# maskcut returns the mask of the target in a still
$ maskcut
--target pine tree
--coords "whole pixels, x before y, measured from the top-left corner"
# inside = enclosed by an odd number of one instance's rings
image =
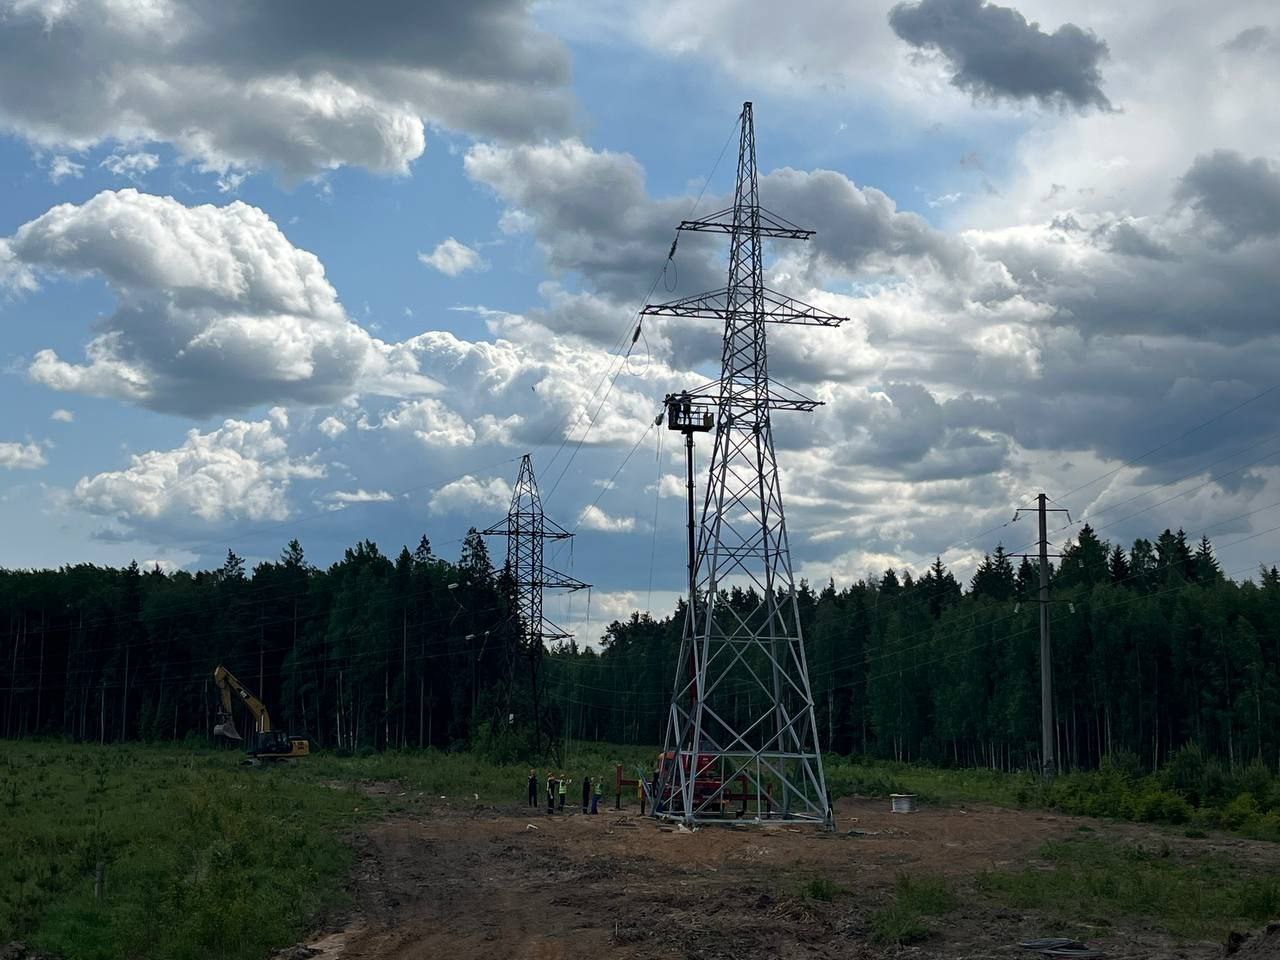
[[[245,578],[245,567],[243,559],[237,555],[230,549],[228,549],[227,555],[221,570],[221,574],[224,581],[243,581]]]
[[[1117,585],[1124,585],[1130,578],[1131,571],[1129,563],[1124,551],[1118,543],[1113,549],[1108,560],[1108,573],[1111,583]]]
[[[430,543],[427,536],[423,534],[420,539],[419,543],[413,553],[413,560],[420,565],[428,563],[432,558],[432,553]]]
[[[1202,584],[1209,584],[1216,583],[1222,580],[1222,573],[1219,565],[1213,553],[1212,547],[1207,535],[1203,535],[1194,557],[1194,567],[1197,580]]]
[[[295,538],[290,540],[285,549],[281,554],[280,561],[284,566],[292,570],[309,570],[309,565],[305,559],[304,551],[299,541]]]

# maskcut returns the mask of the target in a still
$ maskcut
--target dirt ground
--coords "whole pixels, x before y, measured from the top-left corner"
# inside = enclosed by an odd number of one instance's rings
[[[1197,853],[1224,846],[1234,859],[1280,866],[1277,845],[1228,838],[1192,841],[1140,827],[996,808],[924,808],[911,815],[890,815],[886,800],[839,802],[835,834],[790,824],[708,827],[691,834],[637,816],[639,810],[550,816],[543,812],[438,803],[380,822],[352,839],[359,861],[350,885],[355,907],[348,915],[334,917],[299,956],[352,960],[511,958],[515,960],[686,958],[697,960],[756,958],[1035,957],[1017,948],[1017,940],[1046,935],[1043,919],[995,907],[972,893],[972,878],[982,870],[1039,867],[1035,853],[1046,840],[1072,834],[1082,823],[1117,841],[1194,845]],[[868,916],[891,899],[893,879],[902,871],[952,877],[962,902],[921,945],[888,948],[870,944]],[[1221,944],[1175,944],[1153,929],[1080,925],[1072,934],[1116,957],[1220,957]],[[803,898],[799,887],[818,876],[848,890],[828,903]],[[369,785],[377,793],[395,789]]]

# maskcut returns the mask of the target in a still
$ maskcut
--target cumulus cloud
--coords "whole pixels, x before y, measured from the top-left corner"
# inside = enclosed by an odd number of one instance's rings
[[[75,162],[65,155],[56,155],[50,160],[49,175],[50,181],[56,184],[67,178],[80,179],[83,175],[84,165]]]
[[[465,272],[484,269],[485,264],[476,250],[461,243],[452,237],[448,237],[434,248],[430,254],[419,253],[418,258],[422,263],[450,277],[455,277]]]
[[[1108,112],[1112,105],[1102,90],[1100,64],[1108,57],[1108,45],[1093,33],[1068,22],[1049,35],[1016,10],[981,0],[923,0],[895,5],[888,16],[891,27],[899,37],[917,49],[937,50],[948,60],[953,71],[950,82],[978,98],[1028,100],[1082,110],[1092,107]]]
[[[326,404],[363,390],[399,394],[429,393],[437,385],[418,374],[411,356],[372,337],[348,317],[316,256],[293,246],[265,213],[244,203],[187,207],[172,198],[147,195],[131,189],[103,192],[80,205],[62,204],[20,227],[0,251],[0,266],[8,253],[11,271],[102,275],[117,298],[116,311],[98,322],[99,332],[86,346],[84,363],[69,362],[50,349],[38,351],[27,372],[32,379],[52,388],[117,398],[161,411],[201,416],[279,401]]]
[[[464,167],[471,178],[490,187],[520,215],[521,228],[531,232],[554,274],[583,277],[589,288],[571,291],[558,282],[542,285],[544,305],[529,313],[529,318],[556,332],[572,333],[600,345],[613,345],[653,281],[655,266],[668,251],[675,227],[689,212],[689,198],[651,198],[646,191],[644,168],[628,154],[594,150],[575,140],[535,146],[476,145],[467,154]],[[818,231],[812,240],[789,251],[782,267],[768,279],[790,294],[804,296],[825,280],[896,274],[903,266],[952,273],[963,268],[970,254],[965,244],[936,230],[916,214],[902,211],[880,190],[857,185],[840,173],[782,168],[760,177],[761,202],[789,219]],[[646,343],[686,370],[719,356],[719,330],[685,321],[671,322],[646,320]],[[679,288],[668,296],[702,293],[725,286],[723,238],[705,234],[683,234],[676,255]],[[707,197],[699,212],[707,213],[731,202],[725,197]],[[779,353],[780,368],[786,365],[786,346]],[[828,352],[828,363],[841,359]]]
[[[141,151],[129,153],[114,153],[100,162],[99,166],[115,176],[137,181],[157,168],[159,161],[158,155],[148,152]]]
[[[46,464],[44,452],[38,444],[31,442],[6,442],[0,442],[0,467],[9,470],[23,469],[27,470],[39,468]]]
[[[318,429],[328,437],[333,439],[345,432],[348,428],[345,423],[333,416],[328,416],[319,424]]]
[[[454,512],[470,514],[479,509],[487,510],[507,507],[511,501],[512,487],[502,478],[479,479],[469,474],[442,486],[433,493],[428,503],[428,509],[435,514]]]
[[[577,526],[581,529],[609,533],[621,533],[634,531],[636,524],[635,517],[615,517],[608,514],[597,506],[593,504],[588,506],[579,514]]]
[[[59,422],[70,423],[74,421],[74,415],[72,411],[60,408],[54,410],[50,415],[51,420]]]
[[[1209,154],[1197,156],[1179,183],[1174,199],[1190,206],[1213,232],[1215,244],[1223,248],[1231,248],[1250,240],[1280,236],[1280,169],[1267,158],[1258,157],[1248,160],[1236,150],[1218,149]]]
[[[163,141],[209,170],[275,168],[287,178],[307,178],[347,164],[402,175],[424,150],[426,123],[498,138],[524,139],[565,132],[569,124],[568,54],[561,42],[536,27],[523,0],[495,0],[458,4],[428,4],[399,0],[373,11],[336,0],[286,0],[268,4],[239,0],[207,4],[166,0],[141,5],[123,0],[95,0],[47,5],[5,0],[0,3],[0,124],[37,144],[85,147],[104,140]]]
[[[84,477],[76,483],[72,496],[77,504],[90,513],[117,519],[131,525],[178,522],[193,516],[208,524],[231,519],[282,520],[290,515],[287,494],[292,480],[323,478],[326,469],[307,458],[291,458],[278,417],[257,421],[226,420],[220,427],[204,434],[192,428],[181,447],[133,455],[127,468]]]

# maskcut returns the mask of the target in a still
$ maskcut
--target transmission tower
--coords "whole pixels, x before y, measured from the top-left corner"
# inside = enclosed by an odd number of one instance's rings
[[[514,643],[510,644],[506,669],[508,686],[514,667],[514,655],[519,650],[529,661],[532,686],[535,732],[539,753],[544,724],[540,696],[540,670],[545,642],[570,636],[545,617],[543,606],[544,589],[561,589],[571,592],[590,587],[590,585],[546,566],[544,562],[545,542],[569,539],[574,535],[545,517],[530,455],[526,454],[522,458],[508,513],[504,521],[480,532],[485,536],[502,536],[508,540],[504,576],[514,592]]]
[[[668,419],[669,428],[684,431],[715,416],[714,445],[690,576],[690,596],[668,717],[655,808],[656,815],[692,824],[727,813],[811,820],[832,825],[801,631],[771,421],[773,410],[811,411],[820,404],[774,382],[768,374],[766,324],[837,326],[843,319],[765,287],[761,246],[764,238],[806,240],[814,234],[760,207],[752,103],[746,102],[742,109],[734,205],[703,219],[682,221],[679,230],[726,234],[730,238],[728,281],[725,289],[644,307],[643,315],[716,319],[724,324],[721,378],[678,397],[680,415]]]

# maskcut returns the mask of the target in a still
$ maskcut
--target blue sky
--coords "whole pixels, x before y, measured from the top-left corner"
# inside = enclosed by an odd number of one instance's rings
[[[1021,530],[983,534],[1036,492],[1080,489],[1070,506],[1122,543],[1175,524],[1231,547],[1222,564],[1231,571],[1277,560],[1280,477],[1268,453],[1274,402],[1249,400],[1272,385],[1278,337],[1261,319],[1275,298],[1280,196],[1273,111],[1280,29],[1272,6],[1243,1],[1170,13],[1166,5],[922,3],[802,6],[781,22],[771,5],[488,3],[446,13],[414,4],[374,25],[317,6],[292,12],[322,21],[299,41],[262,9],[230,3],[224,22],[176,0],[140,11],[119,0],[48,6],[0,1],[0,210],[0,410],[0,562],[11,567],[144,560],[182,567],[216,563],[228,547],[251,558],[271,557],[293,535],[322,564],[364,536],[392,552],[426,532],[447,557],[469,525],[496,521],[520,454],[532,448],[552,515],[581,534],[572,551],[574,574],[597,583],[592,622],[648,605],[666,610],[682,582],[677,446],[647,428],[663,394],[714,368],[716,331],[655,322],[566,472],[593,389],[614,363],[610,354],[747,99],[755,103],[764,204],[819,231],[807,250],[778,250],[769,282],[853,319],[838,333],[777,330],[774,368],[828,404],[812,417],[784,414],[776,421],[798,570],[812,579],[847,581],[893,566],[919,569],[938,552],[963,574],[1000,539],[1013,548]],[[682,295],[722,269],[722,251],[688,242],[676,257]],[[732,189],[733,143],[709,183],[703,213]],[[1239,403],[1221,423],[1126,466],[1153,447]],[[590,638],[583,601],[555,613]]]

